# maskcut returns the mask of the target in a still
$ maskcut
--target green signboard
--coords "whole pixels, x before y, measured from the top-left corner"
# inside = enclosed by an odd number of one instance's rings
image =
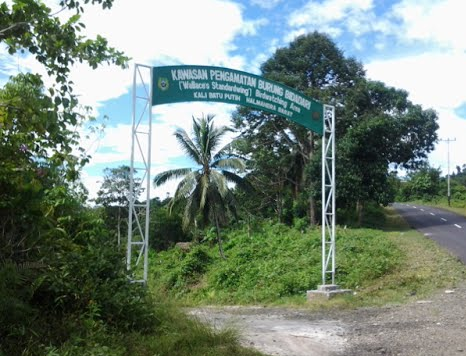
[[[205,66],[163,66],[153,68],[153,88],[152,105],[158,105],[170,103],[197,101],[221,102],[245,106],[269,112],[287,118],[319,134],[323,133],[323,105],[313,99],[309,98],[289,87],[253,74],[226,68]]]

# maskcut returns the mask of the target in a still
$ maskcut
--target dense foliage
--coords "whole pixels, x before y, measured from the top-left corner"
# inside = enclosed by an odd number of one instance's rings
[[[398,201],[408,201],[421,200],[427,202],[444,202],[452,206],[461,208],[466,207],[466,165],[456,167],[455,171],[450,173],[450,194],[451,198],[448,203],[448,175],[442,176],[440,169],[434,168],[427,165],[415,170],[410,171],[406,177],[393,179],[392,186],[396,189]]]
[[[3,2],[0,6],[0,40],[12,54],[19,50],[25,50],[43,64],[56,83],[55,87],[46,89],[40,76],[32,73],[22,74],[12,77],[0,91],[0,355],[59,355],[58,351],[64,344],[68,355],[87,355],[93,347],[99,355],[100,340],[90,339],[90,335],[103,335],[107,332],[151,331],[156,323],[145,289],[129,284],[121,252],[109,243],[109,234],[97,213],[85,207],[86,192],[79,182],[79,172],[88,159],[78,145],[77,125],[86,118],[86,112],[79,107],[76,96],[72,94],[72,83],[67,80],[71,63],[75,61],[83,61],[94,67],[103,61],[125,65],[126,59],[121,53],[107,47],[104,39],[90,40],[78,35],[80,6],[76,2],[62,1],[63,7],[77,11],[67,23],[62,24],[41,1],[13,1],[10,6]],[[112,1],[105,1],[104,6],[110,6]]]
[[[349,209],[357,209],[361,221],[362,206],[370,202],[386,205],[394,199],[395,191],[387,188],[390,178],[390,168],[396,166],[415,168],[425,161],[437,138],[437,114],[431,110],[425,110],[409,101],[407,92],[386,86],[382,83],[368,80],[361,64],[352,58],[347,58],[328,36],[316,32],[296,38],[286,47],[278,49],[262,66],[262,73],[265,77],[281,82],[325,103],[334,105],[336,109],[337,175],[337,205]],[[308,218],[311,224],[318,223],[318,215],[320,190],[321,154],[320,139],[314,134],[299,126],[276,116],[248,109],[239,109],[234,118],[236,128],[240,130],[243,141],[239,148],[240,152],[250,157],[248,177],[257,189],[257,193],[250,202],[243,198],[243,203],[249,205],[258,216],[275,217],[282,222],[290,222],[287,211],[293,210],[297,218]]]
[[[225,250],[228,260],[220,260],[208,244],[196,244],[188,251],[177,248],[159,254],[153,261],[155,288],[164,290],[171,296],[186,300],[208,303],[246,303],[275,302],[292,297],[304,298],[306,291],[317,287],[321,282],[321,236],[318,230],[305,231],[282,224],[264,223],[255,226],[252,232],[245,227],[232,230],[226,237]],[[388,273],[398,266],[401,253],[394,244],[390,242],[382,232],[370,229],[348,230],[341,229],[337,235],[338,262],[337,279],[342,286],[354,289]]]

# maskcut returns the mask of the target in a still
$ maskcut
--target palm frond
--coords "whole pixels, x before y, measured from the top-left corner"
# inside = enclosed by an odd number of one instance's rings
[[[213,184],[212,185],[217,189],[220,194],[221,197],[225,197],[227,194],[229,189],[228,188],[227,181],[224,176],[220,173],[216,171],[212,171],[211,174],[211,180]]]
[[[192,124],[193,130],[193,140],[194,142],[198,148],[202,147],[200,138],[201,136],[201,122],[202,118],[200,119],[196,119],[193,115],[192,120],[193,118],[193,126]]]
[[[204,153],[206,153],[205,149],[208,147],[208,143],[209,137],[214,128],[213,123],[213,119],[215,115],[209,114],[207,116],[203,116],[197,119],[193,117],[193,125],[194,141],[199,149]]]
[[[204,209],[208,199],[208,197],[207,193],[210,185],[209,178],[206,174],[205,174],[201,176],[199,180],[198,185],[200,189],[200,198],[199,205],[200,209]]]
[[[235,144],[235,141],[232,141],[224,146],[219,150],[217,152],[214,156],[213,159],[214,161],[226,156],[230,157],[231,156],[240,157],[240,156],[233,153],[232,151]]]
[[[197,183],[194,189],[187,199],[185,210],[183,216],[183,224],[184,228],[186,228],[193,223],[200,209],[201,185]],[[197,180],[199,182],[199,175]]]
[[[193,211],[197,211],[196,210],[195,206],[193,209],[193,203],[192,199],[188,199],[185,206],[184,213],[182,219],[182,227],[184,231],[186,231],[190,225],[191,225],[195,218],[195,214],[193,214]]]
[[[176,169],[170,170],[157,174],[154,178],[153,183],[155,187],[156,187],[160,186],[164,184],[168,181],[182,177],[190,173],[193,170],[190,168],[179,168],[181,169]]]
[[[186,199],[193,191],[194,190],[197,183],[197,179],[198,173],[193,171],[191,171],[180,181],[175,192],[173,199],[175,200]]]
[[[215,116],[210,114],[205,117],[205,115],[198,119],[193,118],[193,127],[194,137],[193,139],[198,148],[203,155],[206,162],[210,161],[213,154],[217,148],[226,132],[231,131],[231,129],[225,126],[222,126],[217,128],[214,124],[213,120]]]
[[[246,167],[244,160],[239,156],[232,154],[232,144],[226,145],[218,151],[217,150],[225,134],[232,130],[226,126],[216,127],[213,121],[214,115],[208,115],[197,119],[193,116],[193,134],[191,139],[184,130],[178,129],[175,133],[176,138],[186,153],[197,163],[203,167],[199,170],[174,170],[170,172],[165,172],[157,177],[156,182],[160,184],[174,176],[183,177],[178,186],[171,203],[178,201],[182,202],[185,206],[183,217],[183,225],[185,229],[199,217],[203,218],[205,223],[214,216],[216,221],[226,222],[228,215],[228,211],[234,212],[234,196],[228,186],[228,182],[233,182],[242,187],[248,185],[242,178],[229,171],[244,171]]]
[[[225,200],[217,186],[212,185],[209,190],[209,209],[208,213],[211,218],[215,216],[217,217],[219,223],[222,225],[226,222],[227,218],[226,217],[227,208],[225,205]]]
[[[213,128],[212,127],[210,140],[208,148],[212,154],[215,150],[216,151],[222,140],[222,139],[227,132],[229,132],[233,131],[232,129],[226,126],[222,126],[218,128]],[[219,151],[222,151],[225,147],[230,145],[226,145]]]
[[[253,186],[251,184],[247,179],[243,178],[236,174],[232,172],[224,170],[220,171],[225,178],[227,182],[235,183],[237,187],[242,190],[246,192],[250,192],[254,190]]]
[[[186,132],[186,131],[180,128],[175,131],[175,137],[185,153],[198,164],[202,165],[202,160],[201,158],[202,156],[198,149]]]
[[[243,159],[236,157],[230,157],[226,158],[221,158],[217,160],[212,162],[211,167],[214,168],[226,169],[233,170],[241,172],[244,172],[246,169],[246,164]]]

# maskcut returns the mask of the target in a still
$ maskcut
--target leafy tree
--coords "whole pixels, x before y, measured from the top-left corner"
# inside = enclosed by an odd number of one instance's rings
[[[411,172],[401,186],[401,198],[405,201],[421,199],[429,201],[440,194],[440,170],[427,165],[423,167]]]
[[[386,189],[390,174],[390,167],[401,166],[411,169],[422,165],[437,139],[437,114],[410,102],[406,91],[387,87],[383,83],[367,80],[362,65],[352,58],[346,58],[328,36],[316,32],[298,37],[285,48],[280,49],[261,67],[264,76],[288,85],[314,98],[335,106],[336,112],[337,158],[337,190],[338,206],[358,209],[360,221],[364,203],[370,201],[385,205],[393,199],[394,191]],[[315,223],[317,204],[320,190],[321,148],[319,139],[315,135],[301,127],[272,115],[240,108],[235,118],[236,127],[241,129],[245,142],[242,153],[251,155],[251,166],[258,171],[250,174],[270,174],[267,170],[272,160],[276,165],[285,164],[286,185],[292,188],[294,202],[309,199],[309,215],[311,223]],[[270,161],[261,161],[261,157],[270,157]],[[270,180],[269,187],[278,180]],[[281,188],[275,185],[276,192]]]
[[[128,214],[128,210],[129,202],[128,198],[130,193],[130,167],[124,165],[116,168],[108,168],[104,169],[104,178],[100,188],[97,193],[96,204],[102,205],[104,207],[107,219],[107,225],[111,230],[115,224],[117,227],[117,237],[118,245],[120,245],[121,239],[121,224],[125,221]],[[136,178],[134,180],[133,195],[139,190],[140,179]]]
[[[164,250],[174,245],[175,243],[187,241],[191,238],[191,234],[183,229],[182,222],[182,213],[177,208],[173,207],[170,210],[169,201],[159,202],[161,201],[157,198],[151,202],[150,223],[150,247],[156,250]]]
[[[55,86],[46,91],[41,76],[34,74],[21,74],[12,78],[0,91],[0,175],[1,197],[0,212],[3,238],[0,250],[17,262],[25,259],[39,249],[40,245],[37,241],[42,235],[38,232],[42,227],[42,223],[47,225],[46,211],[42,210],[41,202],[47,190],[59,185],[74,189],[79,175],[79,170],[88,160],[83,150],[77,147],[78,137],[76,127],[88,114],[78,106],[77,96],[72,93],[72,83],[68,79],[71,65],[77,61],[87,63],[94,68],[103,63],[113,63],[125,67],[127,59],[122,53],[108,47],[106,42],[102,37],[95,40],[87,39],[78,33],[83,26],[79,21],[85,3],[101,4],[105,8],[109,8],[113,0],[86,0],[80,3],[73,0],[62,0],[59,5],[75,14],[64,23],[42,1],[24,0],[16,0],[9,3],[3,1],[0,5],[0,42],[7,47],[10,54],[20,51],[33,55],[46,69],[49,75],[55,79]]]
[[[390,167],[401,166],[408,169],[412,169],[423,165],[437,138],[436,131],[438,127],[436,113],[431,110],[423,110],[419,105],[415,105],[407,99],[408,93],[404,91],[386,86],[380,82],[364,80],[359,82],[348,94],[347,103],[342,114],[343,124],[347,126],[342,133],[337,142],[337,169],[339,173],[337,181],[337,190],[340,203],[346,206],[356,205],[359,220],[361,220],[362,208],[366,202],[371,201],[385,205],[394,200],[395,190],[389,189]]]
[[[85,26],[81,21],[81,15],[84,11],[84,5],[91,4],[99,4],[105,9],[111,8],[114,0],[84,0],[80,2],[73,0],[60,0],[59,5],[63,8],[55,13],[45,4],[41,1],[33,0],[15,0],[10,3],[4,1],[0,5],[0,41],[6,45],[9,53],[14,54],[18,51],[26,51],[33,55],[37,61],[45,66],[49,75],[54,76],[60,86],[58,89],[62,95],[71,92],[71,83],[67,81],[71,65],[77,62],[87,62],[93,69],[103,63],[108,63],[125,66],[128,59],[123,53],[108,46],[107,40],[99,35],[94,41],[79,34]],[[57,15],[64,10],[74,13],[63,24]]]
[[[292,202],[294,192],[292,185],[293,181],[290,172],[290,168],[288,151],[288,147],[281,145],[279,141],[268,140],[269,150],[258,148],[254,140],[239,139],[239,147],[242,152],[254,152],[247,164],[247,173],[246,177],[251,184],[255,188],[253,192],[237,192],[236,197],[239,201],[243,209],[249,220],[250,214],[267,217],[275,216],[279,222],[285,222],[286,218],[286,207]]]
[[[262,75],[269,79],[280,82],[304,93],[309,96],[327,103],[336,105],[338,110],[345,102],[346,94],[364,74],[361,64],[350,58],[346,58],[328,36],[320,33],[314,33],[297,37],[288,47],[278,49],[261,67]],[[257,169],[261,169],[259,156],[270,157],[269,165],[273,161],[277,168],[285,163],[286,179],[286,185],[291,187],[295,201],[300,194],[304,194],[309,202],[309,215],[311,224],[316,224],[316,205],[315,198],[319,190],[318,177],[312,177],[308,174],[310,165],[313,160],[320,159],[316,154],[316,135],[303,127],[271,114],[241,108],[234,119],[236,127],[242,131],[242,136],[250,142],[248,152]],[[283,181],[275,179],[269,185]],[[274,190],[279,190],[279,186],[275,186]]]
[[[63,179],[72,181],[77,179],[79,168],[88,161],[80,148],[81,158],[72,153],[79,139],[75,127],[88,117],[89,108],[79,107],[78,97],[73,92],[73,84],[68,78],[72,65],[77,62],[83,62],[94,68],[103,63],[116,64],[125,68],[128,58],[120,52],[108,46],[106,40],[100,36],[94,40],[81,36],[80,31],[85,25],[79,21],[86,4],[99,4],[104,8],[110,8],[114,0],[84,0],[80,2],[72,0],[61,0],[59,3],[62,9],[54,14],[42,1],[32,0],[15,0],[0,3],[0,41],[12,55],[19,51],[34,56],[36,60],[44,66],[48,74],[55,80],[55,84],[46,91],[41,76],[33,74],[22,74],[12,78],[2,90],[0,97],[0,121],[2,148],[2,162],[17,160],[12,166],[3,165],[4,170],[19,169],[23,172],[22,164],[35,165],[45,164],[63,168]],[[63,11],[68,11],[73,14],[63,24],[57,14]]]
[[[456,166],[456,172],[453,172],[451,176],[452,179],[456,181],[460,184],[466,187],[466,164],[464,164],[460,167],[461,166]]]
[[[1,228],[0,251],[2,255],[19,263],[29,259],[41,247],[37,240],[41,238],[40,230],[48,225],[42,203],[47,190],[59,185],[74,188],[79,169],[86,161],[86,156],[76,157],[72,151],[77,141],[77,137],[67,125],[62,122],[51,98],[44,94],[40,79],[34,74],[22,74],[11,79],[0,91],[0,102],[9,104],[0,108],[0,123],[2,127],[0,134],[0,220]]]
[[[214,225],[220,254],[225,259],[219,227],[227,222],[227,211],[236,213],[233,194],[228,186],[228,182],[234,183],[241,188],[247,188],[247,182],[233,171],[244,172],[245,164],[242,159],[231,154],[231,143],[219,149],[222,138],[230,129],[224,126],[218,128],[214,126],[213,115],[209,115],[197,119],[193,118],[193,138],[189,137],[185,130],[179,128],[175,133],[176,139],[186,153],[196,164],[197,168],[183,168],[166,171],[159,174],[154,178],[154,185],[159,186],[173,179],[181,178],[171,204],[181,201],[185,205],[183,217],[183,225],[186,229],[190,224],[195,224],[197,216],[200,215],[204,224],[210,221]]]
[[[80,332],[102,322],[117,328],[128,328],[136,325],[131,318],[143,317],[149,311],[141,303],[144,293],[127,283],[127,278],[120,252],[106,245],[107,232],[102,223],[92,212],[84,207],[85,193],[79,183],[79,170],[89,159],[79,147],[76,126],[88,117],[88,111],[80,107],[68,77],[73,63],[84,62],[95,68],[103,62],[126,66],[127,57],[108,46],[106,40],[100,37],[92,41],[78,34],[84,25],[78,22],[85,4],[99,4],[106,8],[111,6],[113,0],[61,0],[62,9],[74,12],[64,23],[42,1],[15,0],[0,3],[0,42],[12,54],[21,51],[34,56],[56,83],[51,88],[45,89],[41,76],[34,74],[20,74],[12,78],[0,91],[0,280],[0,354],[42,355],[47,353],[42,345],[56,345],[64,342],[72,335],[85,338]]]

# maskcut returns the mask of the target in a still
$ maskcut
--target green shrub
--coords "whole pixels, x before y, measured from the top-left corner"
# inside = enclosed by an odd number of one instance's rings
[[[187,252],[186,252],[176,247],[169,252],[161,252],[155,257],[165,265],[167,273],[159,274],[156,278],[160,279],[161,283],[159,283],[164,290],[175,290],[179,293],[183,293],[189,286],[198,282],[200,278],[207,270],[213,259],[209,254],[207,246],[195,245]]]
[[[169,295],[183,300],[207,303],[240,303],[277,302],[285,298],[296,296],[304,297],[307,290],[314,289],[321,283],[321,233],[318,229],[305,232],[285,225],[265,223],[255,227],[255,232],[249,236],[247,227],[230,231],[225,240],[226,261],[218,258],[214,247],[202,246],[203,258],[183,256],[175,248],[158,257],[161,262],[155,266],[155,284],[161,286]],[[340,229],[337,233],[337,281],[344,287],[352,288],[380,277],[398,267],[401,254],[395,245],[388,240],[386,234],[380,231],[365,229]],[[187,283],[187,276],[196,275],[195,281],[202,280],[202,284]],[[170,283],[167,283],[167,276],[171,276]],[[182,271],[190,271],[185,276]]]
[[[358,229],[356,230],[338,230],[337,255],[337,277],[340,283],[349,288],[354,288],[383,276],[391,271],[399,265],[402,256],[401,252],[394,243],[389,240],[383,232],[377,230],[365,229]]]
[[[41,217],[45,222],[40,226],[42,230],[39,238],[33,239],[33,246],[38,252],[28,258],[36,258],[23,263],[0,261],[0,354],[12,355],[43,355],[44,351],[41,345],[60,348],[60,345],[77,336],[86,335],[96,322],[118,331],[138,330],[146,333],[153,329],[156,323],[148,294],[143,286],[130,283],[124,262],[124,253],[109,241],[109,235],[102,221],[92,210],[84,208],[79,202],[62,187],[47,192],[42,203],[46,215]]]

